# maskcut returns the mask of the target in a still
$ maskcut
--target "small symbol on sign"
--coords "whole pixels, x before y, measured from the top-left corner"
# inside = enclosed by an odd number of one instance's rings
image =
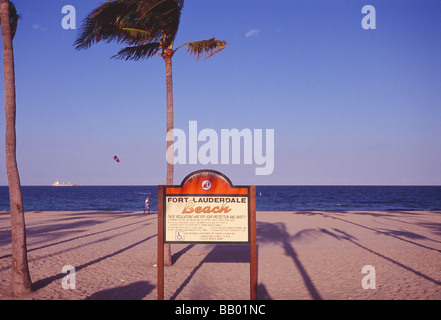
[[[182,231],[176,231],[176,232],[175,236],[176,240],[181,241],[185,240],[185,233]]]
[[[211,186],[211,182],[208,180],[204,180],[202,183],[202,189],[206,190],[210,190],[212,185]]]

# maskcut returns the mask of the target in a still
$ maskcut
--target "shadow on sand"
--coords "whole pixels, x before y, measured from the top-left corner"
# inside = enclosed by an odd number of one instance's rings
[[[277,223],[257,222],[257,241],[264,243],[273,243],[281,246],[284,250],[286,255],[290,257],[300,273],[305,286],[311,298],[315,300],[321,300],[322,298],[307,271],[300,260],[294,248],[291,244],[291,241],[295,240],[308,239],[316,236],[316,230],[308,229],[303,230],[293,236],[290,235],[287,231],[284,223]],[[267,296],[268,294],[265,290]]]
[[[279,245],[285,250],[285,254],[292,258],[294,264],[298,269],[302,277],[304,283],[312,299],[321,300],[322,298],[307,271],[301,262],[295,250],[291,244],[291,241],[296,240],[315,238],[319,231],[311,229],[304,230],[292,236],[287,231],[284,223],[271,223],[257,222],[257,241],[263,243],[274,243]],[[171,297],[170,300],[175,300],[192,279],[203,264],[212,262],[243,263],[250,262],[250,250],[249,245],[216,245],[198,265],[193,269],[189,275]],[[265,285],[260,283],[257,290],[257,297],[261,300],[270,300],[272,299]],[[175,261],[183,254],[193,248],[194,244],[186,247],[174,255]]]
[[[224,245],[220,244],[213,247],[213,248],[200,262],[191,272],[171,297],[170,300],[176,300],[179,295],[183,290],[190,282],[199,269],[206,263],[246,263],[250,262],[250,249],[249,245]],[[172,258],[174,262],[178,260],[183,254],[193,248],[195,244],[191,244],[180,251],[174,254]]]
[[[120,249],[110,254],[109,254],[75,267],[75,273],[91,265],[95,264],[112,257],[122,253],[123,252],[139,245],[157,236],[156,234],[142,240]],[[55,281],[63,279],[62,278],[67,275],[63,273],[59,273],[59,274],[39,280],[32,284],[32,291],[35,291],[44,287]]]
[[[127,285],[113,288],[100,291],[93,294],[86,298],[86,300],[140,300],[149,294],[149,293],[156,287],[147,281],[139,281]]]

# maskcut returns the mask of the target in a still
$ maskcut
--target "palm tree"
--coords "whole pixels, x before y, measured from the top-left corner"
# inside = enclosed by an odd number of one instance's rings
[[[102,4],[89,13],[83,22],[79,36],[75,42],[76,49],[87,49],[93,44],[101,41],[122,43],[128,45],[111,58],[131,60],[149,59],[157,54],[165,60],[166,74],[167,110],[166,128],[167,132],[167,166],[166,185],[173,185],[173,165],[174,161],[173,142],[173,94],[172,71],[172,57],[179,48],[186,47],[189,54],[195,56],[197,60],[202,57],[207,58],[215,55],[227,46],[227,41],[212,39],[184,43],[174,50],[174,42],[178,29],[183,6],[185,0],[114,0]],[[165,245],[165,265],[172,265],[170,245]]]
[[[13,47],[12,40],[15,34],[18,20],[20,17],[13,3],[7,0],[0,0],[0,18],[3,47],[4,80],[5,86],[5,104],[6,126],[5,140],[6,144],[6,167],[8,179],[10,199],[11,228],[12,238],[12,261],[11,284],[11,290],[14,295],[19,295],[31,292],[31,281],[28,267],[26,241],[26,234],[23,203],[18,169],[16,157],[16,132],[15,128],[16,114],[15,77]]]

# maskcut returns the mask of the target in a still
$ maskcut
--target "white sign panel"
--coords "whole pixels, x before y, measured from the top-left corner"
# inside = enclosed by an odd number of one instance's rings
[[[165,197],[165,242],[249,242],[249,217],[248,213],[249,205],[249,200],[247,196],[198,196],[174,195]]]

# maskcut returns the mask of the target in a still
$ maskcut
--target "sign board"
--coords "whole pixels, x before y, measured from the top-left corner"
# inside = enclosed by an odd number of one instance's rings
[[[249,229],[250,223],[250,188],[246,186],[233,186],[228,178],[217,171],[197,171],[185,177],[180,186],[165,186],[163,199],[164,217],[164,243],[249,243],[250,239]]]
[[[234,186],[226,176],[219,172],[212,170],[200,170],[192,173],[185,177],[180,186],[158,186],[158,233],[157,256],[158,261],[157,268],[157,300],[164,300],[164,243],[204,243],[235,244],[250,244],[250,299],[255,300],[257,296],[257,259],[255,186]]]

